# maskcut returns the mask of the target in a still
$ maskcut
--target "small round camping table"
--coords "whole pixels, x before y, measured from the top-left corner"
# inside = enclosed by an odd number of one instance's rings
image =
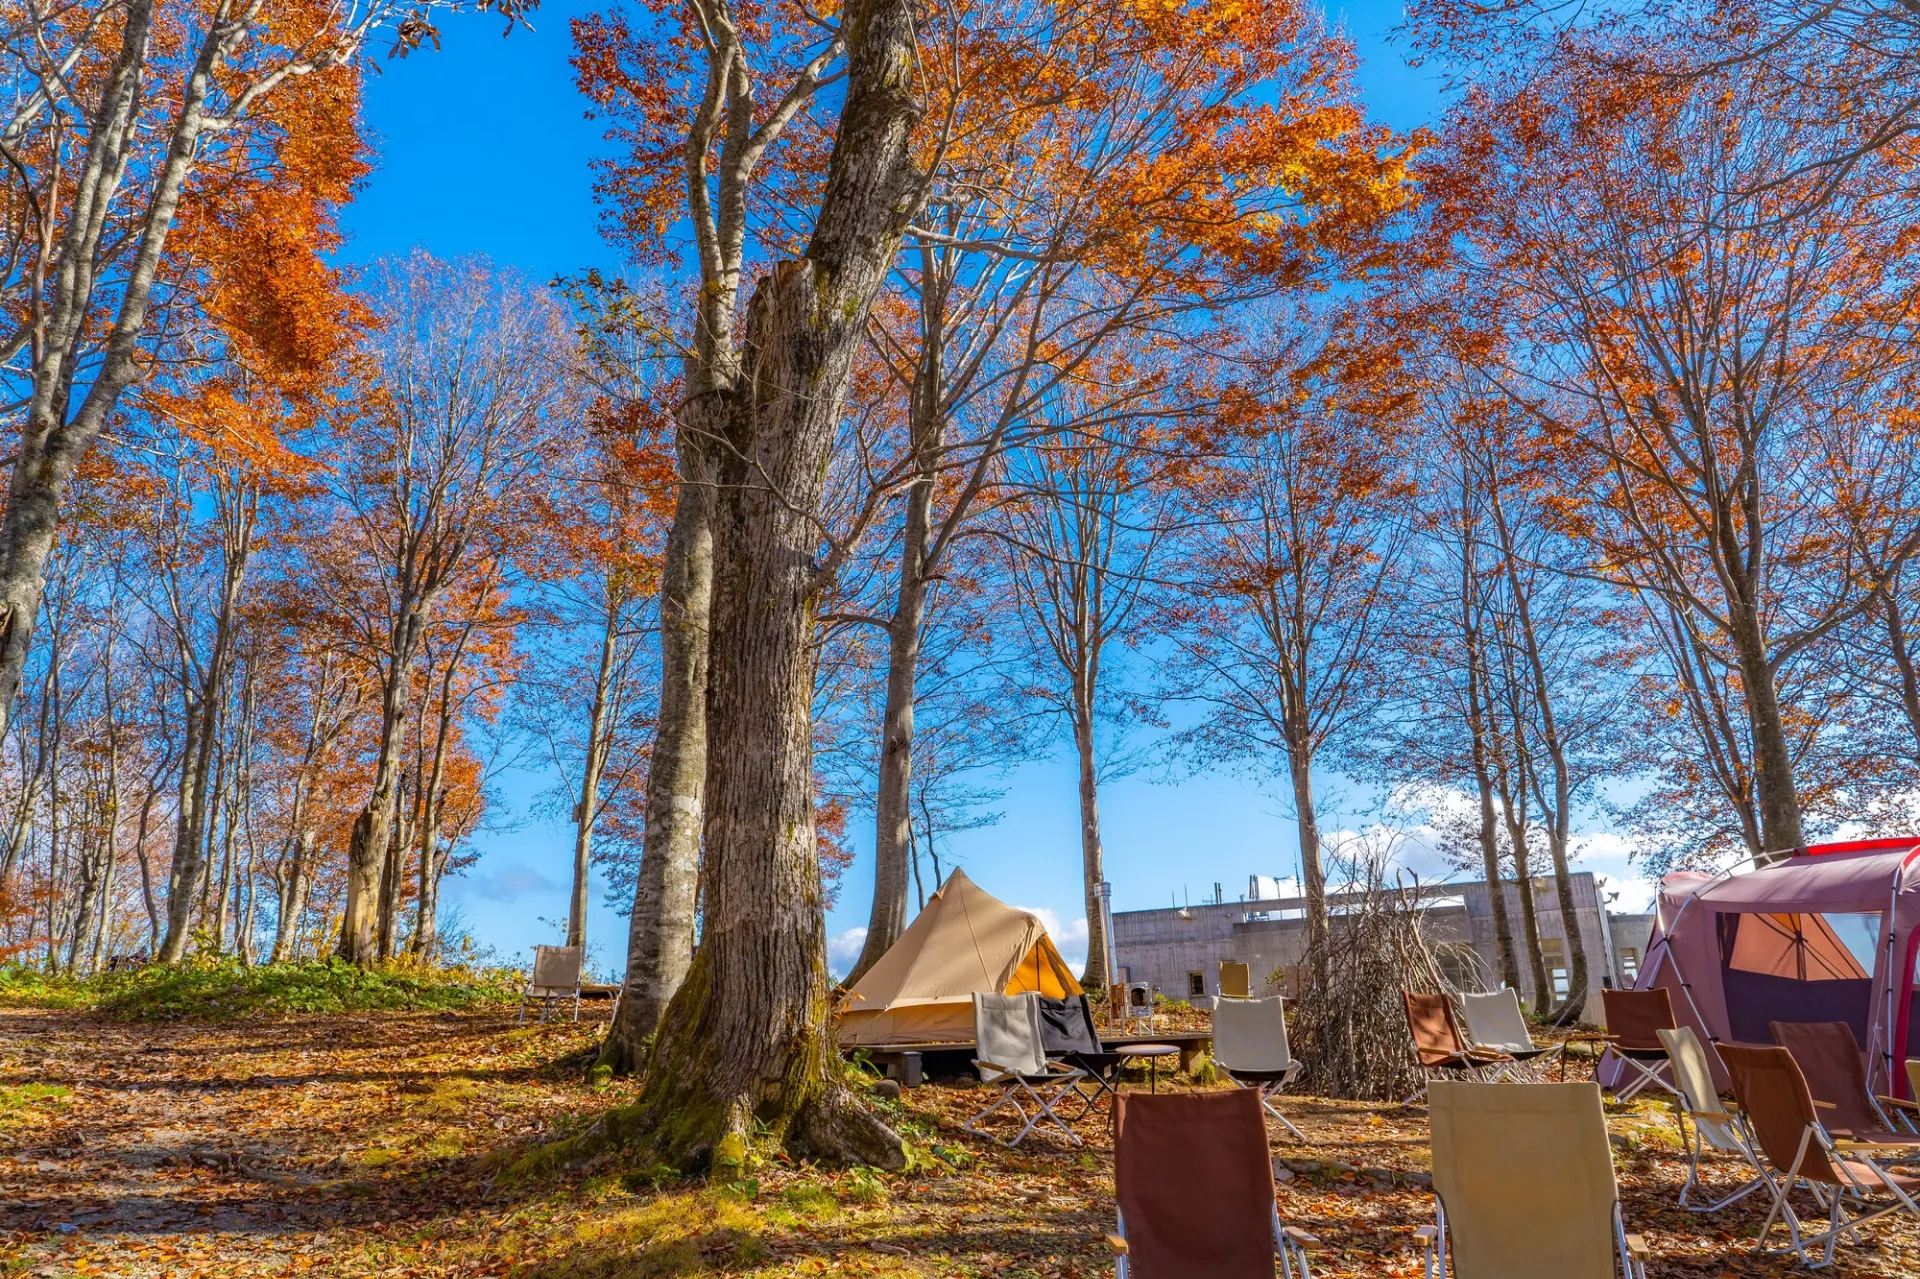
[[[1176,1055],[1181,1051],[1177,1046],[1161,1044],[1135,1044],[1117,1046],[1111,1050],[1115,1055],[1145,1060],[1150,1078],[1150,1092],[1157,1092],[1157,1063],[1160,1058]]]

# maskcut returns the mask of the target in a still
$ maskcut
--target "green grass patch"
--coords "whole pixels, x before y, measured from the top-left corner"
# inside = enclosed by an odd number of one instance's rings
[[[0,1003],[52,1008],[88,1008],[124,1021],[220,1021],[271,1014],[322,1014],[367,1011],[448,1011],[516,1001],[522,979],[510,970],[437,969],[422,967],[360,968],[338,960],[246,966],[231,958],[195,957],[176,967],[152,966],[142,970],[80,979],[49,975],[27,967],[0,967]]]
[[[26,1116],[28,1110],[53,1109],[65,1106],[71,1094],[70,1089],[62,1085],[43,1083],[29,1083],[15,1086],[0,1085],[0,1129]]]

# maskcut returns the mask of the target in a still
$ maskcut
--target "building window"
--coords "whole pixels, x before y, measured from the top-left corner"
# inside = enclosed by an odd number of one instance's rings
[[[1564,941],[1558,938],[1544,938],[1540,941],[1542,962],[1547,971],[1554,1000],[1565,1000],[1568,996],[1570,985],[1570,975],[1566,965]]]
[[[1637,948],[1629,947],[1622,947],[1619,952],[1619,963],[1622,980],[1630,986],[1637,983],[1639,964],[1639,954]]]
[[[1206,993],[1204,975],[1200,972],[1189,972],[1188,977],[1189,998],[1203,997]]]

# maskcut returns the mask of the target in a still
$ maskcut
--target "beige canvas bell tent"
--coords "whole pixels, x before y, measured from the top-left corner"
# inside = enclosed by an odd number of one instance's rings
[[[1036,916],[1009,906],[978,887],[961,871],[956,870],[896,942],[850,991],[838,1024],[837,1039],[844,1046],[952,1043],[972,1042],[972,995],[976,992],[1012,994],[1036,992],[1058,998],[1082,991]]]

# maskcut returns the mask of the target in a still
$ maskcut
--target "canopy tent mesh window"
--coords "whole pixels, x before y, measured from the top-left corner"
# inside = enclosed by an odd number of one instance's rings
[[[1870,1082],[1875,1090],[1905,1097],[1909,1086],[1900,1063],[1920,1051],[1920,1000],[1915,991],[1916,949],[1920,949],[1920,837],[1817,844],[1771,865],[1710,875],[1684,871],[1666,876],[1655,905],[1655,927],[1635,987],[1667,989],[1677,1021],[1705,1041],[1717,1086],[1727,1086],[1726,1070],[1711,1044],[1772,1042],[1769,1022],[1847,1021],[1867,1053]]]
[[[1083,993],[1037,916],[1010,906],[977,887],[962,871],[955,870],[894,944],[850,990],[835,1033],[842,1046],[885,1046],[909,1044],[961,1044],[973,1041],[973,993],[1014,995],[1032,992],[1056,999]]]

